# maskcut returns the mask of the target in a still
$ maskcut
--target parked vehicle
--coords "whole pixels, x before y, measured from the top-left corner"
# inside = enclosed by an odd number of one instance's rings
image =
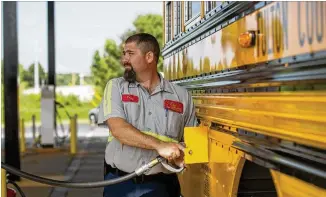
[[[88,116],[91,124],[97,124],[98,119],[99,107],[100,106],[98,106],[94,108],[89,111]]]

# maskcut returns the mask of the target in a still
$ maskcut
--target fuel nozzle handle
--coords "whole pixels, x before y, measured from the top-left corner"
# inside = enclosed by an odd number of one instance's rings
[[[181,172],[184,168],[185,167],[177,168],[176,168],[172,166],[169,164],[168,163],[166,159],[160,156],[159,156],[155,158],[155,159],[135,170],[135,173],[138,175],[140,175],[144,173],[155,166],[160,163],[168,170],[171,172],[177,173]]]
[[[164,158],[159,156],[160,157],[157,157],[153,160],[146,164],[145,164],[137,169],[136,168],[135,172],[138,176],[143,174],[144,173],[148,170],[160,163],[161,163]]]

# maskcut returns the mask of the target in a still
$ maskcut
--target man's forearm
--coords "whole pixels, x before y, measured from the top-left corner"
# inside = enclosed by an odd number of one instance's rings
[[[107,123],[112,134],[112,135],[122,143],[131,146],[133,146],[146,149],[152,149],[157,150],[159,145],[160,145],[161,141],[151,136],[147,135],[143,133],[121,118],[110,118],[107,122]]]

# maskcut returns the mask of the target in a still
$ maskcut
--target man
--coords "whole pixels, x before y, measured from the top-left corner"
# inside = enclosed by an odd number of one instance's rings
[[[109,128],[111,134],[110,141],[106,148],[105,159],[107,167],[105,179],[112,179],[132,172],[136,169],[160,155],[176,165],[183,166],[183,146],[179,144],[183,139],[183,130],[185,126],[195,126],[197,122],[194,105],[191,97],[187,90],[164,80],[157,70],[157,65],[160,53],[159,45],[156,39],[151,35],[144,33],[140,33],[129,37],[124,44],[122,62],[125,69],[124,77],[112,79],[108,82],[105,89],[99,113],[99,123],[105,123]],[[131,197],[180,197],[180,186],[176,175],[168,171],[160,164],[159,164],[141,176],[133,180],[110,186],[104,188],[104,197],[111,196],[118,197],[122,196]]]

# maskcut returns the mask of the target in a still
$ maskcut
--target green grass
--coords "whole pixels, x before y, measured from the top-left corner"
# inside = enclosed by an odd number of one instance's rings
[[[67,96],[57,95],[56,100],[64,105],[65,108],[57,108],[59,114],[62,122],[69,123],[69,118],[66,113],[65,110],[69,113],[70,116],[77,114],[78,118],[78,122],[88,122],[88,111],[95,107],[91,103],[87,102],[83,102],[79,101],[78,97],[71,95]],[[20,96],[19,101],[19,118],[24,120],[26,125],[32,124],[32,116],[35,115],[36,119],[36,123],[40,123],[41,109],[41,102],[40,95],[26,95]],[[1,121],[3,126],[4,120],[4,105],[2,105],[2,112]],[[59,121],[58,117],[57,115],[57,121]]]
[[[88,114],[89,110],[93,108],[93,107],[89,105],[85,105],[81,107],[66,107],[66,109],[70,116],[74,116],[76,113],[78,117],[78,121],[80,120],[84,120],[84,121],[88,120]],[[27,123],[32,122],[32,117],[34,114],[36,118],[36,122],[40,122],[41,120],[41,109],[39,108],[35,108],[33,109],[25,110],[21,110],[19,115],[20,117],[20,119],[24,119],[24,122]],[[60,108],[58,110],[58,114],[59,114],[62,121],[64,122],[68,122],[69,120],[69,118],[64,109]],[[57,120],[59,121],[59,117],[57,116]]]

